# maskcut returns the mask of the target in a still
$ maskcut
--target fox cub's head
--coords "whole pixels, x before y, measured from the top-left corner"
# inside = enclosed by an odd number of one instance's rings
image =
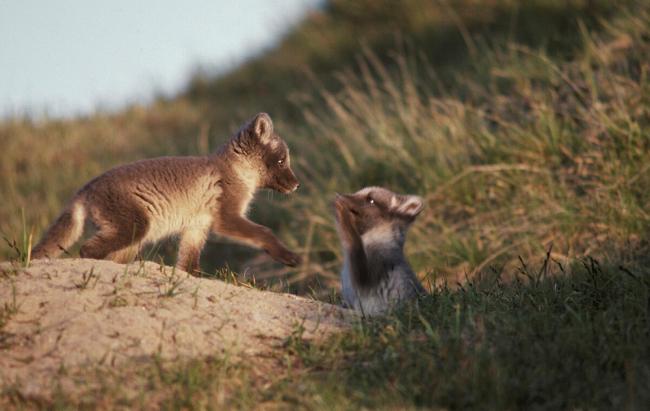
[[[243,157],[256,173],[257,186],[261,188],[269,188],[284,193],[289,193],[294,191],[299,187],[299,183],[290,166],[289,150],[283,139],[274,131],[272,121],[269,115],[265,113],[259,113],[245,125],[240,130],[233,140],[233,151]]]
[[[343,239],[355,234],[360,236],[364,243],[377,242],[392,242],[403,245],[406,232],[408,228],[423,208],[423,202],[420,197],[413,195],[400,195],[380,187],[366,187],[353,194],[337,194],[334,204],[338,227],[342,234]]]

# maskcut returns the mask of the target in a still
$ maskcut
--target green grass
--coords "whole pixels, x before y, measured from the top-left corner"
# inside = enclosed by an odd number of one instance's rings
[[[547,275],[560,270],[554,267],[520,276],[513,282],[505,283],[495,274],[486,275],[455,290],[443,286],[417,304],[384,321],[362,325],[359,329],[320,345],[297,345],[296,353],[313,374],[303,382],[307,394],[325,399],[322,408],[350,401],[351,407],[412,408],[549,409],[642,409],[650,403],[647,385],[650,380],[650,349],[646,341],[650,335],[650,278],[647,273],[633,273],[624,268],[603,267],[594,260],[584,260],[572,275]]]

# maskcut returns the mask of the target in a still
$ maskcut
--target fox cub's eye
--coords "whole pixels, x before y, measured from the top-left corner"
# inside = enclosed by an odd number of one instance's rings
[[[367,202],[372,205],[373,204],[375,203],[374,199],[370,196],[367,197]]]
[[[277,161],[278,166],[279,165],[283,165],[285,160],[283,159],[281,159]]]

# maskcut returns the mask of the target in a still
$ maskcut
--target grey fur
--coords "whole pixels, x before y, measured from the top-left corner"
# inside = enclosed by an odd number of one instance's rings
[[[56,257],[77,241],[83,231],[84,222],[89,219],[97,228],[97,233],[83,244],[80,250],[81,257],[101,259],[107,258],[123,263],[134,258],[145,243],[152,243],[169,236],[179,235],[178,267],[189,272],[198,269],[200,254],[210,231],[236,239],[265,250],[276,260],[288,265],[297,265],[301,258],[288,250],[267,228],[252,222],[246,218],[248,206],[258,188],[268,188],[287,193],[294,191],[299,185],[290,165],[289,152],[285,142],[274,132],[271,119],[266,113],[259,113],[212,155],[200,157],[166,157],[144,160],[114,168],[92,180],[79,190],[65,209],[32,252],[33,258]]]
[[[344,265],[341,273],[342,293],[346,305],[368,316],[372,316],[384,314],[401,303],[426,293],[405,257],[403,250],[406,232],[423,207],[420,197],[409,195],[399,195],[380,187],[367,187],[353,194],[337,195],[334,205],[337,219],[337,226],[344,251]]]

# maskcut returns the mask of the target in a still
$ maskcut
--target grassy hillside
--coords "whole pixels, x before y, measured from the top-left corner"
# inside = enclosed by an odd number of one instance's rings
[[[361,322],[357,326],[317,343],[304,336],[315,331],[297,322],[291,336],[280,343],[277,353],[260,358],[248,357],[242,362],[215,352],[205,352],[205,357],[179,361],[164,361],[157,355],[107,367],[100,362],[81,369],[61,369],[61,375],[79,380],[78,393],[70,394],[56,377],[51,384],[56,393],[52,400],[23,394],[10,385],[0,392],[0,406],[4,409],[150,409],[298,409],[323,410],[372,409],[616,409],[645,410],[650,400],[650,349],[647,343],[650,332],[650,283],[648,277],[627,268],[602,265],[587,258],[574,266],[571,274],[555,262],[523,268],[515,281],[505,282],[497,275],[487,273],[455,290],[442,286],[416,304],[381,320]]]
[[[97,115],[70,121],[6,120],[0,127],[3,160],[0,164],[0,230],[7,239],[0,251],[3,258],[13,258],[32,234],[35,242],[78,186],[107,168],[143,157],[209,153],[256,111],[269,111],[293,150],[295,169],[304,186],[296,195],[260,194],[252,218],[273,227],[287,243],[304,254],[306,263],[295,271],[276,266],[258,252],[216,240],[208,246],[202,262],[207,274],[226,264],[239,271],[253,263],[255,276],[288,280],[301,294],[313,288],[323,297],[336,285],[341,256],[329,205],[334,191],[351,191],[374,183],[399,191],[418,193],[427,199],[427,209],[414,225],[406,249],[418,273],[432,282],[437,278],[463,279],[489,267],[512,274],[520,262],[542,258],[550,248],[552,258],[564,263],[584,255],[641,265],[648,250],[649,143],[648,110],[649,2],[569,1],[406,1],[398,8],[388,1],[330,2],[292,30],[279,45],[225,76],[214,78],[205,73],[196,75],[183,95],[145,107],[134,107],[114,115]],[[172,255],[173,245],[160,248],[161,256]]]

